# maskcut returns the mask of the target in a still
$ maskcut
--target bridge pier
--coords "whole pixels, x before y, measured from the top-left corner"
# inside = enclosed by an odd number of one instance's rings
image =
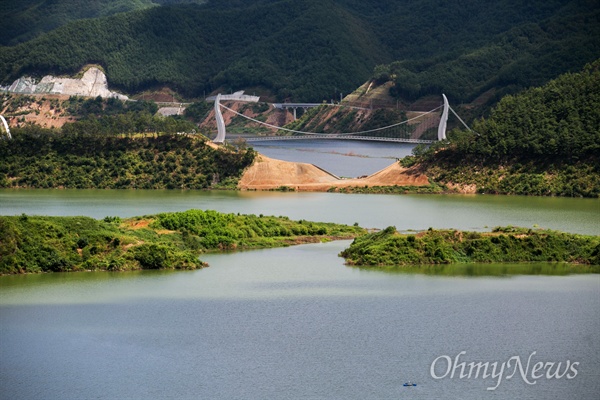
[[[297,120],[297,109],[300,108],[303,110],[303,114],[304,113],[311,107],[303,107],[299,106],[301,107],[285,107],[292,110],[293,117],[294,121]]]

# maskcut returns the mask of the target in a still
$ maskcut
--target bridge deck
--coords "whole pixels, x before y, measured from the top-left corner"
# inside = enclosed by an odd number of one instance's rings
[[[318,107],[322,106],[343,107],[354,109],[358,109],[365,110],[370,109],[364,107],[343,103],[272,103],[273,107],[277,109],[288,109],[303,108],[305,109]]]
[[[324,134],[323,135],[283,136],[264,136],[260,137],[258,136],[250,137],[240,136],[248,142],[269,141],[292,140],[311,140],[315,139],[322,140],[351,140],[374,141],[423,144],[429,144],[435,142],[432,140],[401,138],[394,138],[380,137],[364,136],[346,135]]]
[[[329,105],[331,104],[323,103],[273,103],[273,107],[276,108],[280,109],[285,108],[309,108],[318,107],[324,105]]]

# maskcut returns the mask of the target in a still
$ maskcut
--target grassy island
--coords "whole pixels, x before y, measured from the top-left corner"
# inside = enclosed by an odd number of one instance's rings
[[[0,216],[0,274],[94,270],[109,270],[116,271],[142,269],[194,269],[206,266],[197,256],[205,252],[277,247],[328,240],[353,238],[365,232],[361,227],[303,221],[293,221],[285,217],[226,214],[213,211],[189,210],[184,212],[167,213],[124,219],[117,217],[107,217],[100,221],[88,217]]]
[[[474,263],[556,262],[588,265],[590,271],[600,272],[600,237],[566,233],[548,230],[507,227],[499,227],[490,232],[472,232],[453,230],[430,230],[419,233],[406,235],[398,233],[394,227],[389,227],[381,231],[361,236],[355,239],[349,248],[339,254],[346,259],[348,264],[361,266],[424,265],[459,263]]]

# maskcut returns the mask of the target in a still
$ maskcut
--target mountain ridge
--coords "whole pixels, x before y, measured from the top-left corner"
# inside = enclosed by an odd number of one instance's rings
[[[491,88],[495,94],[489,99],[495,103],[502,95],[544,83],[562,73],[579,70],[600,53],[600,5],[592,1],[565,0],[522,2],[514,0],[498,1],[491,7],[472,0],[462,2],[458,8],[436,0],[379,1],[375,0],[240,1],[230,0],[202,4],[178,4],[132,11],[99,18],[74,21],[21,44],[0,48],[0,83],[4,84],[23,75],[73,74],[86,64],[95,63],[105,67],[109,81],[118,90],[132,94],[156,87],[168,86],[188,98],[197,98],[217,90],[226,92],[255,87],[264,88],[280,100],[323,101],[350,92],[372,77],[382,77],[374,67],[396,64],[393,96],[408,101],[443,91],[455,102],[473,101]]]

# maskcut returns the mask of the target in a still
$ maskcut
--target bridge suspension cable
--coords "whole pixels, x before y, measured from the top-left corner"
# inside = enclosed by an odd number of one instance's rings
[[[336,136],[341,136],[364,135],[364,134],[376,132],[396,127],[400,125],[403,125],[415,120],[421,118],[438,110],[444,106],[441,105],[429,111],[417,116],[395,124],[389,125],[384,127],[376,128],[368,130],[353,132],[335,133]],[[281,127],[258,120],[245,115],[234,110],[222,104],[219,105],[237,115],[257,123],[268,127],[293,133],[308,135],[322,135],[325,133],[319,133],[296,130],[287,128]]]
[[[215,115],[218,133],[213,142],[218,143],[225,143],[226,129],[222,113],[221,107],[235,114],[262,126],[277,130],[289,132],[296,135],[246,137],[245,140],[270,140],[311,138],[320,139],[349,139],[406,142],[415,143],[430,143],[434,141],[432,137],[434,125],[437,126],[437,140],[442,141],[446,139],[447,119],[450,110],[468,130],[472,131],[468,126],[449,105],[447,97],[443,94],[443,104],[431,110],[404,121],[382,127],[354,132],[326,133],[304,131],[277,126],[245,115],[230,108],[220,103],[221,98],[226,99],[219,93],[215,99]],[[442,109],[441,115],[437,116],[424,117]],[[420,123],[412,122],[418,119],[423,119]],[[302,104],[291,103],[295,106],[308,105]],[[258,101],[257,99],[245,100],[240,101]],[[387,129],[387,133],[379,133]],[[312,106],[317,104],[309,104]]]
[[[463,120],[452,108],[452,107],[449,106],[449,110],[454,114],[467,130],[472,131],[471,129]]]

